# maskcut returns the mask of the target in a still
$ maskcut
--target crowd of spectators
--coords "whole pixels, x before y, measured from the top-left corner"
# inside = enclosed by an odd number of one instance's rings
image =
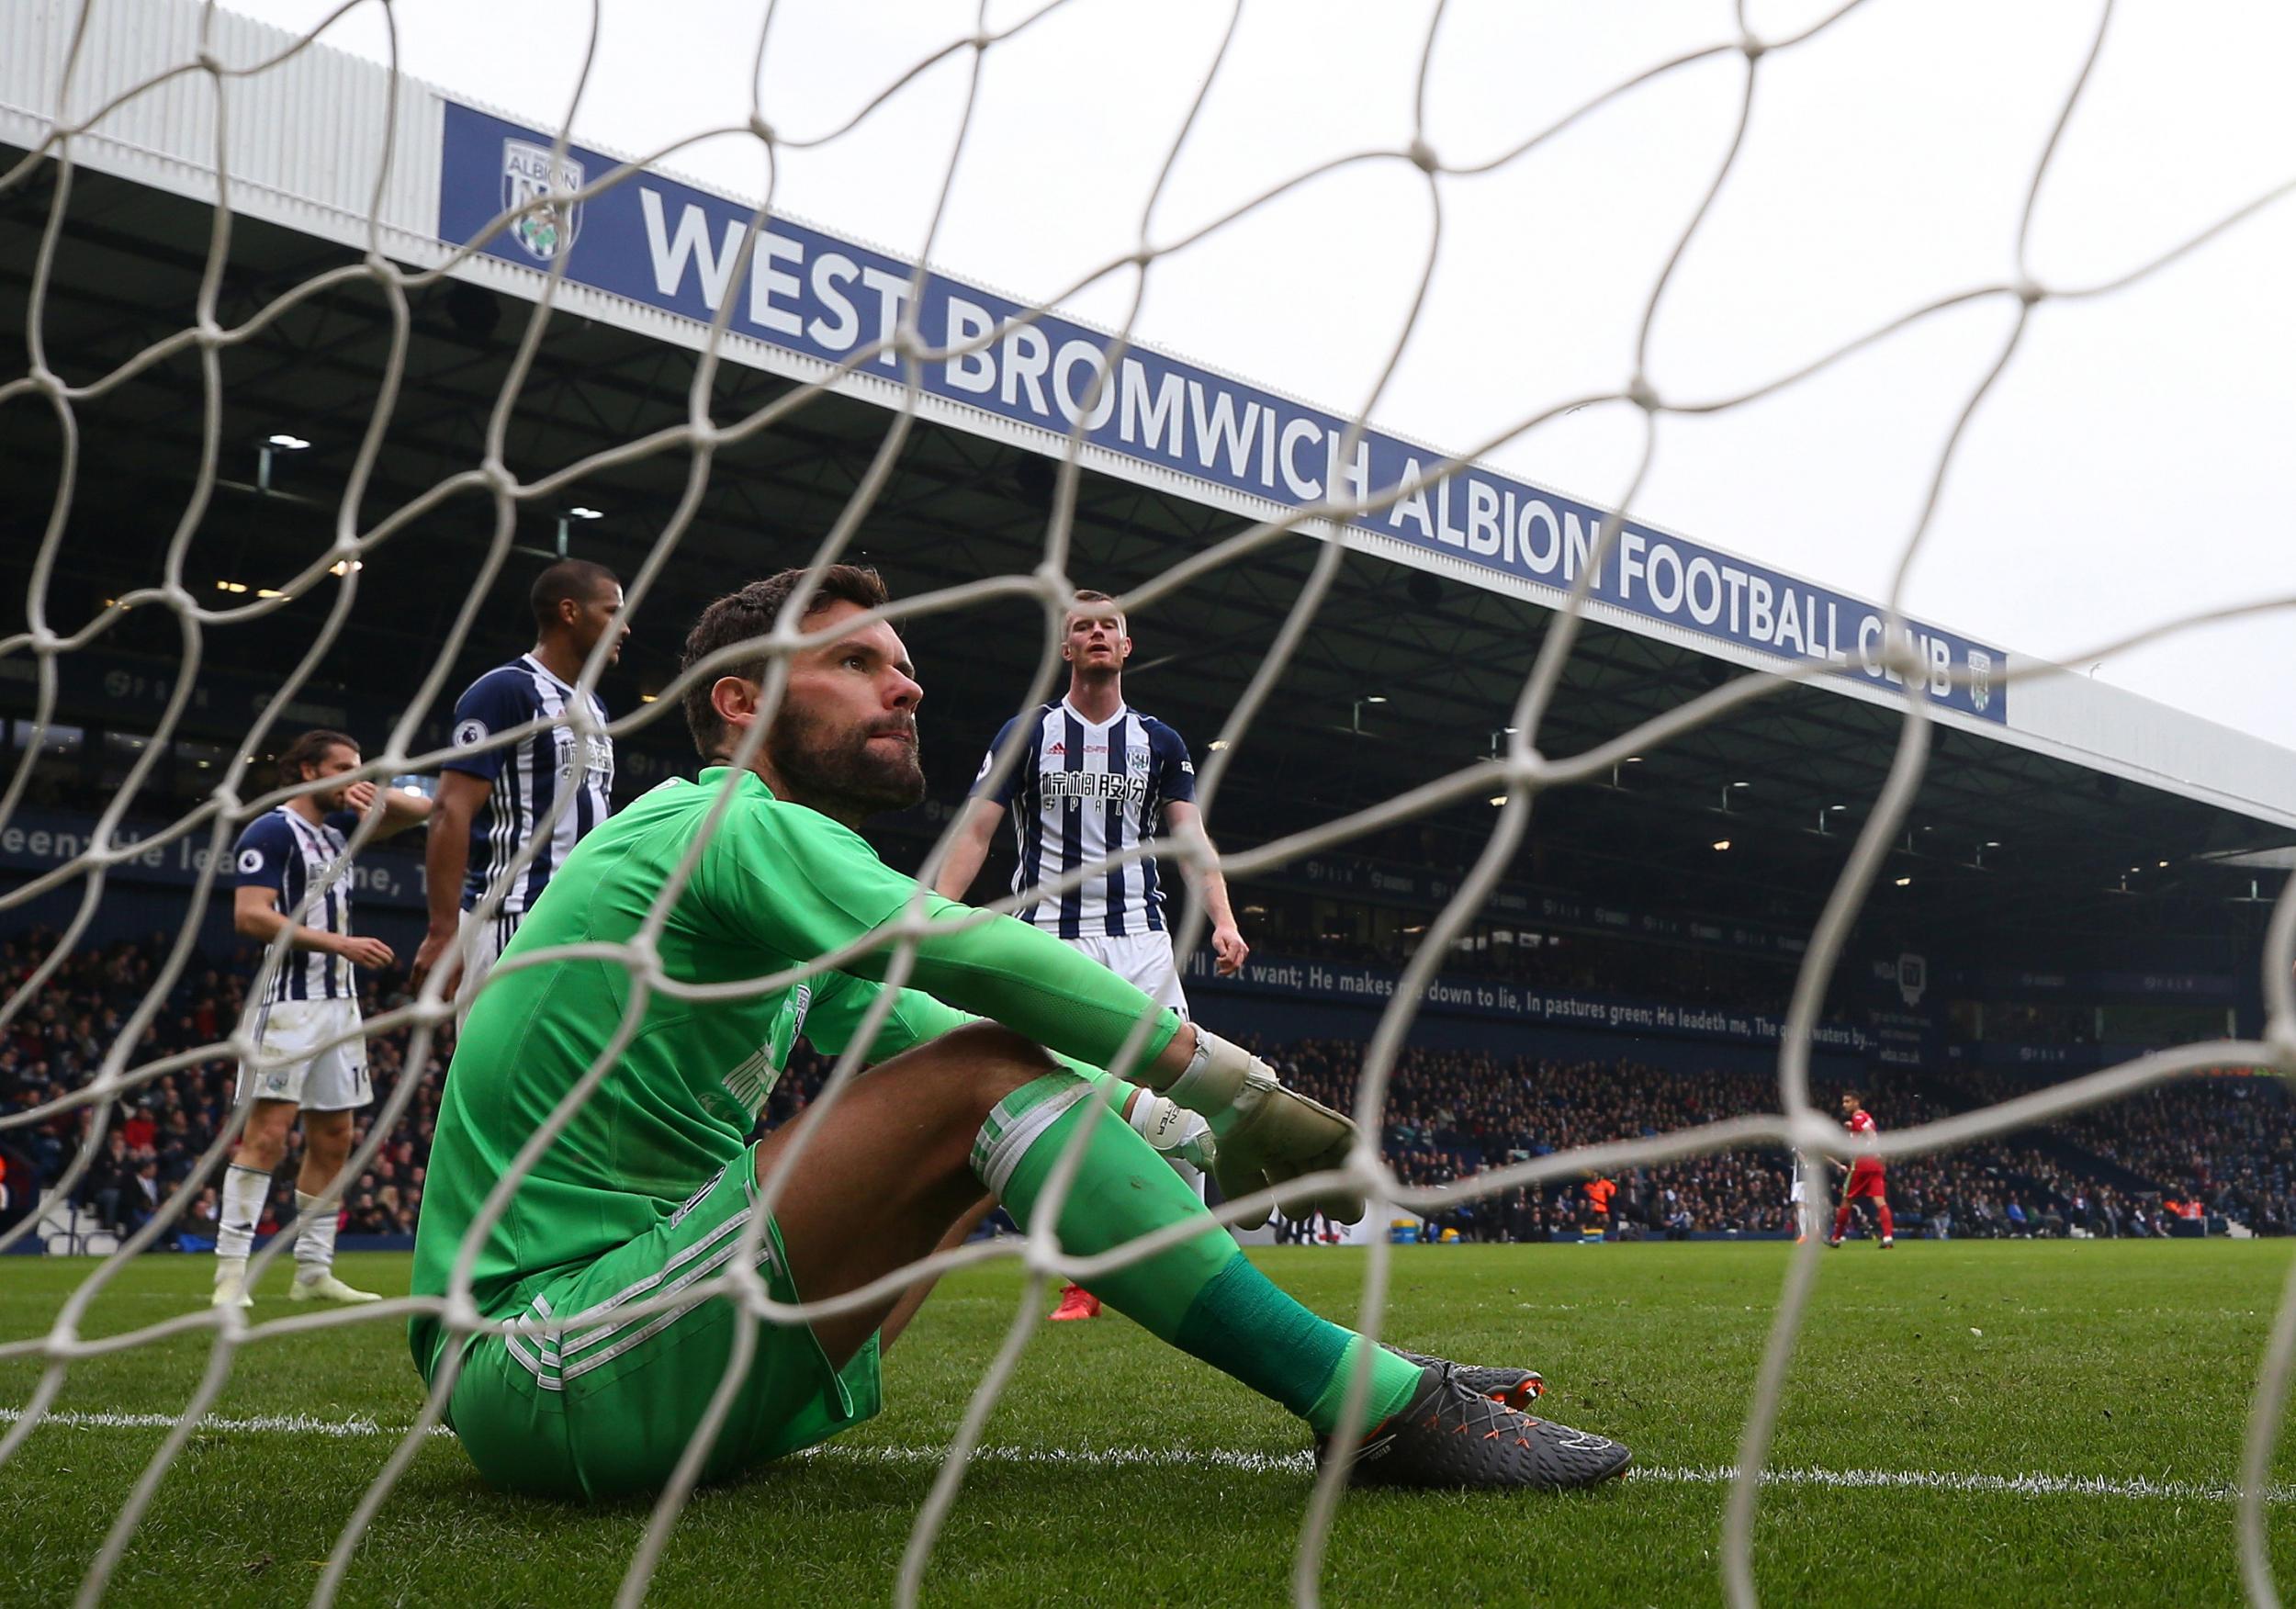
[[[2229,1069],[2185,1078],[2054,1120],[2048,1132],[2073,1148],[2145,1181],[2152,1189],[2133,1191],[2105,1187],[2101,1194],[2108,1205],[2149,1225],[2170,1216],[2215,1216],[2247,1224],[2260,1232],[2287,1233],[2296,1223],[2296,1135],[2287,1088],[2279,1079]],[[1967,1106],[1998,1103],[2040,1087],[2030,1075],[1975,1068],[1957,1070],[1949,1083],[1956,1097]]]
[[[1663,1070],[1629,1061],[1566,1061],[1422,1048],[1405,1050],[1390,1075],[1380,1138],[1386,1157],[1403,1184],[1449,1192],[1424,1213],[1429,1229],[1469,1240],[1536,1240],[1611,1230],[1647,1236],[1792,1232],[1791,1157],[1773,1149],[1726,1153],[1627,1169],[1600,1179],[1580,1172],[1509,1191],[1479,1195],[1474,1181],[1489,1169],[1603,1142],[1640,1138],[1776,1108],[1770,1073]],[[1891,1164],[1889,1192],[1904,1234],[2164,1234],[2177,1216],[2220,1215],[2268,1233],[2289,1232],[2296,1143],[2287,1098],[2277,1080],[2223,1077],[2181,1083],[2073,1117],[2049,1129]],[[96,1106],[67,1104],[102,1065],[152,986],[165,951],[157,940],[83,949],[63,962],[0,1034],[0,1117],[44,1108],[44,1119],[0,1131],[15,1198],[60,1176],[93,1128]],[[78,1181],[73,1201],[107,1228],[131,1233],[183,1188],[196,1191],[171,1221],[168,1238],[197,1244],[214,1233],[217,1167],[189,1185],[231,1110],[235,1063],[209,1056],[133,1084],[109,1113],[98,1154]],[[440,1033],[391,1136],[344,1197],[346,1233],[411,1234],[419,1210],[451,1034]],[[118,1064],[132,1068],[219,1042],[239,1020],[254,957],[252,951],[189,965]],[[2006,1076],[1964,1070],[1944,1080],[1890,1075],[1866,1100],[1885,1131],[2006,1097],[2031,1086]],[[1352,1110],[1364,1046],[1352,1041],[1312,1040],[1260,1047],[1292,1086]],[[817,1093],[829,1063],[801,1044],[763,1116],[767,1129],[794,1115]],[[407,1032],[373,1035],[366,1050],[379,1111],[410,1072]],[[0,941],[0,993],[12,998],[51,950],[51,937]],[[402,999],[402,975],[362,973],[363,1008],[370,1018]],[[298,1151],[291,1147],[264,1212],[265,1229],[289,1218]],[[1814,1092],[1830,1108],[1837,1088]]]
[[[17,1159],[7,1174],[11,1195],[20,1206],[31,1201],[35,1188],[61,1177],[94,1127],[96,1106],[66,1104],[100,1070],[158,974],[168,946],[156,939],[75,951],[51,974],[0,1037],[0,1117],[44,1108],[44,1120],[0,1131],[0,1148]],[[81,1176],[73,1198],[102,1228],[130,1234],[189,1183],[231,1113],[237,1063],[209,1056],[133,1084],[110,1110],[99,1153]],[[411,1234],[419,1209],[437,1108],[441,1068],[451,1041],[440,1039],[395,1131],[345,1197],[343,1231],[355,1234]],[[219,1042],[239,1021],[256,957],[253,950],[229,957],[198,959],[187,967],[118,1064],[129,1070]],[[406,1073],[407,1033],[371,1036],[366,1057],[377,1104],[359,1115],[354,1142],[365,1142],[366,1113],[380,1110]],[[169,1242],[212,1240],[219,1162],[168,1222]],[[13,997],[54,946],[51,934],[0,942],[0,996]],[[301,1163],[298,1134],[275,1183],[259,1228],[265,1232],[292,1218],[295,1172]],[[400,973],[361,973],[362,1009],[371,1017],[403,996]]]

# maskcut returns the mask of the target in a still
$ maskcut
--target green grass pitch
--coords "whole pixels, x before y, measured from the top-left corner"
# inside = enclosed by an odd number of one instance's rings
[[[2287,1243],[1905,1243],[1887,1255],[1864,1242],[1829,1255],[1784,1401],[1773,1467],[1809,1473],[1763,1492],[1755,1572],[1767,1603],[2218,1605],[2240,1601],[2232,1502],[2246,1402],[2290,1248]],[[1582,1496],[1353,1493],[1343,1507],[1323,1581],[1333,1604],[1715,1603],[1723,1488],[1789,1248],[1775,1244],[1397,1248],[1390,1334],[1421,1349],[1543,1369],[1553,1417],[1625,1439],[1638,1453],[1635,1478]],[[1037,1333],[931,1562],[929,1603],[1271,1603],[1284,1599],[1310,1480],[1296,1461],[1306,1436],[1288,1416],[1113,1317]],[[299,1603],[341,1525],[392,1445],[385,1436],[264,1428],[272,1415],[403,1427],[419,1397],[397,1323],[259,1343],[242,1354],[215,1416],[170,1471],[113,1584],[110,1601],[131,1604]],[[825,1453],[694,1497],[656,1579],[653,1602],[857,1605],[883,1602],[936,1462],[1021,1294],[1012,1264],[949,1279],[887,1360],[885,1413]],[[444,1436],[427,1446],[362,1546],[345,1596],[351,1603],[605,1603],[646,1523],[643,1506],[591,1512],[490,1495]],[[0,1603],[66,1603],[162,1432],[132,1418],[179,1411],[208,1353],[196,1335],[77,1366],[58,1407],[76,1419],[41,1427],[0,1471]],[[90,1313],[89,1335],[147,1323],[198,1302],[211,1268],[201,1257],[149,1257],[125,1274]],[[39,1334],[89,1262],[0,1258],[0,1338]],[[1352,1317],[1365,1254],[1298,1249],[1257,1254],[1276,1279],[1333,1316]],[[406,1257],[346,1257],[349,1277],[373,1288],[404,1289]],[[1964,1485],[1954,1477],[2098,1478],[2110,1492]],[[2281,1580],[2296,1581],[2296,1512],[2271,1510]],[[38,1368],[0,1363],[0,1411],[28,1400]],[[256,1319],[285,1314],[283,1264],[261,1291]],[[1906,1472],[1914,1485],[1856,1484],[1866,1471]]]

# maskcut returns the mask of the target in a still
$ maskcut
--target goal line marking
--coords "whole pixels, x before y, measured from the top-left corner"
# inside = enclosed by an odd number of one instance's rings
[[[1889,1490],[2023,1497],[2088,1496],[2112,1499],[2231,1502],[2239,1494],[2233,1482],[2023,1473],[2009,1475],[1919,1470],[1840,1469],[1814,1467],[1780,1467],[1764,1471],[1764,1485],[1840,1490]],[[1158,1448],[1134,1446],[1098,1449],[982,1446],[974,1459],[996,1464],[1107,1468],[1225,1469],[1252,1474],[1312,1474],[1313,1464],[1308,1452],[1281,1455],[1220,1449]],[[200,1426],[202,1433],[302,1435],[327,1437],[400,1437],[406,1431],[364,1418],[331,1419],[298,1415],[209,1416]],[[831,1443],[794,1455],[800,1457],[914,1466],[940,1464],[946,1451],[940,1446]],[[165,1430],[176,1422],[171,1414],[57,1410],[43,1416],[42,1425],[82,1430]],[[1732,1466],[1635,1465],[1620,1477],[1630,1483],[1661,1485],[1722,1485],[1735,1479]],[[2296,1487],[2278,1484],[2266,1492],[2269,1503],[2296,1502]],[[17,1422],[23,1411],[0,1406],[0,1426]],[[428,1434],[450,1438],[454,1432],[438,1425]]]

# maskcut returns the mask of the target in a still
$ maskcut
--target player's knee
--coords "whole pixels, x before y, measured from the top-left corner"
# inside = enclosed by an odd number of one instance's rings
[[[347,1114],[329,1114],[342,1120],[315,1122],[307,1117],[305,1124],[305,1142],[307,1153],[315,1165],[329,1171],[339,1170],[348,1156],[352,1143],[352,1130]]]
[[[287,1135],[285,1125],[251,1120],[242,1137],[236,1159],[239,1165],[275,1172],[285,1159]]]
[[[984,1115],[1007,1095],[1032,1080],[1056,1071],[1058,1065],[1045,1049],[999,1024],[977,1021],[935,1040],[934,1049],[954,1059],[974,1075],[971,1084],[975,1103]]]

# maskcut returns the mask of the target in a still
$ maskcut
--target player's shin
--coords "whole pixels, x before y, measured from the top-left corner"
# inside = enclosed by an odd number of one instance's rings
[[[223,1260],[236,1259],[242,1264],[253,1251],[253,1242],[271,1182],[270,1174],[233,1164],[227,1165],[222,1181],[220,1206],[218,1215],[217,1254]]]
[[[310,1219],[298,1234],[293,1249],[298,1278],[316,1279],[332,1272],[340,1212],[330,1210]],[[298,1188],[297,1204],[298,1214],[307,1213],[321,1198]]]
[[[1088,1126],[1081,1165],[1057,1221],[1061,1243],[1070,1254],[1097,1255],[1181,1221],[1198,1221],[1202,1232],[1123,1268],[1093,1276],[1092,1289],[1107,1303],[1165,1340],[1285,1406],[1322,1434],[1335,1428],[1352,1365],[1364,1345],[1353,1333],[1316,1316],[1267,1280],[1154,1149],[1076,1076],[1063,1074],[1038,1078],[1000,1101],[983,1128],[972,1155],[974,1172],[1024,1228],[1034,1229],[1041,1192],[1079,1126]],[[1374,1424],[1405,1404],[1421,1383],[1421,1370],[1391,1353],[1373,1348],[1364,1421]]]

